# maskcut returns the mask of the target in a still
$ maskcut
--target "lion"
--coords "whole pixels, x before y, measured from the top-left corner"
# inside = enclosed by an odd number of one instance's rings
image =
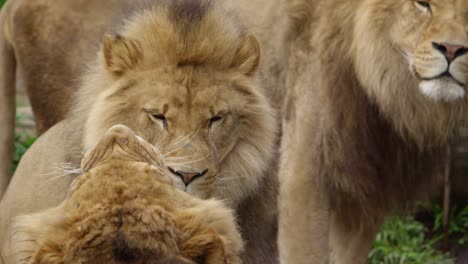
[[[269,45],[281,45],[276,43],[266,44],[264,28],[257,24],[256,31],[250,29],[254,10],[262,10],[256,14],[255,21],[278,23],[283,19],[272,15],[282,2],[272,1],[245,2],[239,1],[177,0],[161,1],[129,1],[119,16],[115,16],[105,28],[106,34],[93,58],[89,59],[70,109],[69,116],[44,133],[25,154],[0,203],[0,243],[5,243],[6,235],[11,229],[11,219],[19,215],[27,214],[55,206],[63,200],[84,152],[92,147],[107,129],[117,124],[125,125],[151,144],[160,146],[167,162],[167,169],[179,189],[202,199],[217,198],[235,210],[246,249],[241,257],[244,263],[277,263],[276,244],[276,204],[277,182],[274,163],[277,151],[278,123],[274,99],[275,87],[281,87],[281,68],[273,65],[281,58]],[[100,9],[89,8],[89,16],[98,16]],[[92,1],[80,1],[93,7]],[[109,9],[118,9],[117,4]],[[95,25],[100,26],[101,19]]]
[[[77,89],[80,85],[82,74],[86,73],[88,62],[93,59],[101,43],[104,32],[113,32],[131,12],[151,2],[147,0],[128,1],[124,0],[92,1],[77,1],[67,0],[52,4],[49,0],[28,1],[24,0],[6,1],[0,13],[0,57],[1,61],[0,74],[0,143],[0,197],[4,192],[11,178],[10,173],[14,132],[14,102],[15,86],[24,86],[30,100],[39,133],[41,134],[60,121],[72,115],[74,98]],[[278,109],[282,102],[285,85],[287,46],[288,19],[284,15],[287,0],[225,1],[218,1],[231,16],[235,16],[258,40],[263,54],[259,75],[264,85],[264,92],[274,108]]]
[[[117,125],[109,129],[94,147],[84,155],[81,165],[82,174],[74,179],[66,198],[59,206],[36,213],[17,217],[13,226],[11,238],[11,263],[50,263],[208,263],[240,263],[239,256],[243,245],[232,210],[227,208],[222,202],[214,200],[202,200],[191,196],[175,188],[174,182],[165,168],[164,159],[159,150],[134,134],[127,126]]]
[[[456,129],[467,123],[468,115],[467,83],[468,79],[468,38],[466,31],[468,4],[463,0],[449,1],[370,0],[356,1],[330,0],[318,1],[296,0],[290,8],[298,34],[291,49],[290,69],[288,75],[288,88],[284,110],[280,169],[279,228],[280,260],[284,263],[365,263],[378,229],[388,214],[404,208],[413,201],[425,198],[428,187],[446,160],[447,146],[456,135]]]

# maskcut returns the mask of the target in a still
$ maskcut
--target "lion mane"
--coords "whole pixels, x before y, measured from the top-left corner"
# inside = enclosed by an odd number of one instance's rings
[[[390,212],[403,208],[417,199],[424,199],[446,159],[447,146],[456,134],[456,129],[468,121],[468,98],[465,94],[467,56],[463,54],[468,44],[460,21],[444,22],[454,12],[466,12],[467,6],[458,1],[449,4],[443,1],[381,1],[377,0],[355,1],[315,1],[313,6],[314,12],[306,15],[297,11],[291,15],[302,28],[291,49],[291,62],[288,77],[288,92],[284,112],[282,155],[280,178],[280,229],[279,240],[281,259],[291,263],[305,263],[312,260],[319,264],[329,260],[335,263],[364,263],[380,225]],[[309,5],[314,1],[293,1],[294,5]],[[329,252],[329,238],[331,247],[331,255],[322,252]]]

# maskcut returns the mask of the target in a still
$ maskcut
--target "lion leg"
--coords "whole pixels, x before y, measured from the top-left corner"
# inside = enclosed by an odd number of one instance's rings
[[[10,180],[11,176],[10,172],[13,159],[14,125],[15,123],[15,77],[16,63],[13,49],[7,40],[9,30],[7,27],[7,21],[8,3],[0,14],[0,196],[1,198]]]
[[[343,219],[332,213],[331,220],[330,233],[331,263],[336,264],[346,264],[350,263],[357,264],[365,264],[376,235],[383,221],[374,219],[362,224],[361,228],[344,227]]]
[[[312,158],[307,154],[311,152],[306,150],[310,145],[306,141],[300,143],[301,140],[290,135],[284,135],[282,143],[283,147],[287,146],[282,153],[282,160],[279,175],[280,182],[279,205],[279,220],[278,243],[280,255],[280,262],[284,264],[300,264],[304,263],[325,264],[329,261],[328,231],[329,223],[329,203],[327,194],[323,192],[317,173],[311,163]]]
[[[311,118],[317,116],[316,108],[310,104],[309,99],[313,96],[312,89],[305,87],[296,87],[297,91],[289,89],[285,106],[286,112],[283,122],[283,135],[281,141],[281,160],[279,174],[280,189],[278,202],[279,210],[279,220],[278,243],[280,255],[280,263],[285,264],[329,264],[329,221],[330,215],[328,194],[321,181],[320,168],[320,163],[317,159],[317,153],[312,151],[317,144],[316,124],[318,120]],[[312,75],[305,71],[301,78],[298,78],[298,82],[313,83],[310,79]],[[294,93],[301,95],[295,97]]]
[[[328,263],[329,254],[328,239],[328,226],[329,214],[327,202],[315,188],[310,183],[300,180],[290,179],[290,181],[283,182],[280,191],[279,239],[278,239],[281,263],[288,264],[298,264],[305,263],[324,264]],[[300,175],[304,177],[310,175]]]

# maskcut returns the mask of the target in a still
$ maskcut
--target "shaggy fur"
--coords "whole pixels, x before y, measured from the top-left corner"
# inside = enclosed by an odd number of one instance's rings
[[[87,72],[83,76],[70,117],[62,122],[40,139],[24,158],[0,206],[1,222],[0,239],[8,228],[8,220],[16,215],[55,205],[66,191],[71,178],[58,175],[53,180],[43,183],[54,167],[64,163],[73,167],[81,157],[81,153],[91,147],[108,128],[116,124],[124,124],[150,143],[160,146],[167,161],[167,168],[177,187],[200,198],[219,198],[236,210],[247,249],[243,257],[244,263],[275,263],[276,201],[276,175],[269,172],[274,157],[277,126],[273,107],[276,96],[275,88],[282,87],[282,68],[278,65],[283,51],[273,52],[272,48],[283,45],[269,35],[273,42],[267,42],[265,27],[261,25],[267,21],[277,24],[285,19],[275,15],[282,2],[266,1],[261,9],[263,16],[245,20],[247,25],[258,25],[252,30],[243,27],[236,16],[244,18],[260,7],[263,1],[244,5],[236,1],[181,1],[145,1],[127,9],[117,21],[125,21],[122,25],[106,34],[95,59],[89,63]],[[36,191],[51,185],[51,192]],[[42,151],[48,151],[46,156],[38,154]],[[262,24],[254,24],[257,19]],[[28,187],[20,186],[26,182]]]
[[[233,212],[217,200],[201,200],[190,196],[174,188],[173,182],[164,167],[164,160],[158,150],[137,136],[127,127],[119,125],[111,128],[96,145],[85,155],[81,166],[84,173],[75,179],[65,201],[57,207],[29,215],[18,217],[14,225],[11,244],[13,254],[12,263],[28,263],[32,264],[47,263],[176,263],[240,263],[239,255],[242,249],[242,240],[236,226]]]
[[[0,190],[1,198],[11,177],[10,169],[12,162],[12,152],[15,118],[15,88],[22,87],[27,93],[33,111],[39,134],[41,134],[58,122],[66,118],[79,75],[83,72],[87,61],[95,52],[98,47],[96,40],[100,39],[106,30],[109,23],[115,23],[115,17],[121,15],[125,8],[124,1],[119,0],[99,1],[62,1],[58,4],[48,0],[30,1],[17,0],[6,2],[0,12],[0,124]]]
[[[265,171],[271,159],[275,134],[275,123],[272,110],[261,91],[256,73],[259,65],[260,51],[258,43],[253,36],[249,36],[216,5],[211,2],[202,1],[194,8],[191,1],[172,1],[170,5],[151,7],[133,16],[116,37],[105,36],[103,49],[98,61],[85,76],[77,98],[76,116],[85,120],[83,148],[88,149],[112,124],[125,124],[151,143],[167,148],[165,155],[179,159],[168,163],[172,171],[201,172],[207,170],[205,174],[187,185],[175,174],[174,179],[180,188],[201,198],[216,197],[224,200],[234,207],[258,186],[261,174]],[[190,17],[184,16],[183,8],[190,8],[196,15]]]
[[[65,0],[58,3],[48,0],[29,1],[25,0],[7,1],[1,11],[0,20],[0,58],[3,65],[0,69],[0,120],[3,124],[0,128],[0,196],[2,195],[10,179],[10,172],[14,122],[14,98],[15,86],[23,86],[28,94],[40,134],[75,111],[71,106],[78,81],[102,43],[102,37],[105,32],[115,33],[119,31],[123,22],[135,13],[153,5],[166,5],[172,1],[162,0],[137,0],[133,1],[121,0],[95,1],[87,0],[83,1]],[[274,107],[279,106],[283,98],[287,49],[286,40],[287,21],[285,0],[260,0],[256,1],[242,0],[236,1],[220,0],[215,2],[224,9],[217,19],[222,20],[221,25],[226,25],[226,30],[230,29],[240,30],[240,20],[259,41],[263,53],[260,74],[264,87],[263,92]],[[183,28],[188,32],[192,31],[189,19],[196,20],[204,17],[203,10],[208,5],[204,2],[198,10],[197,5],[203,1],[185,0],[189,3],[183,8],[175,7],[169,15],[178,24],[177,28],[169,29],[166,33]],[[236,44],[227,40],[217,39],[215,43],[225,42],[227,48]],[[212,31],[209,27],[204,31],[196,31],[203,34]],[[175,45],[174,51],[184,45]],[[222,54],[222,49],[214,52]],[[15,76],[19,77],[15,83]]]
[[[361,1],[315,1],[315,13],[303,17],[304,29],[292,49],[291,71],[283,129],[280,208],[280,236],[281,258],[287,263],[326,263],[329,259],[335,263],[364,263],[372,242],[381,223],[388,213],[422,197],[445,159],[445,149],[458,127],[468,120],[468,98],[465,94],[468,75],[468,56],[463,49],[449,65],[444,53],[434,47],[433,42],[468,47],[468,39],[465,31],[467,6],[464,1],[428,1],[432,8],[427,8],[419,2],[403,0],[395,1],[369,0]],[[331,247],[331,255],[324,253],[329,251],[329,238]],[[305,6],[313,1],[303,1]],[[291,14],[300,18],[302,14]]]

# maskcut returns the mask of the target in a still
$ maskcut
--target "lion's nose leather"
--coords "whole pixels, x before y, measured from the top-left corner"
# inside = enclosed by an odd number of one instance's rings
[[[182,179],[182,180],[187,187],[191,182],[197,178],[201,177],[209,170],[207,169],[206,169],[200,172],[186,172],[179,170],[175,170],[169,167],[170,172],[175,175]]]
[[[434,48],[444,54],[449,62],[451,62],[456,58],[463,55],[464,54],[468,51],[468,48],[465,47],[461,45],[454,45],[446,43],[439,43],[433,42],[432,44]]]

